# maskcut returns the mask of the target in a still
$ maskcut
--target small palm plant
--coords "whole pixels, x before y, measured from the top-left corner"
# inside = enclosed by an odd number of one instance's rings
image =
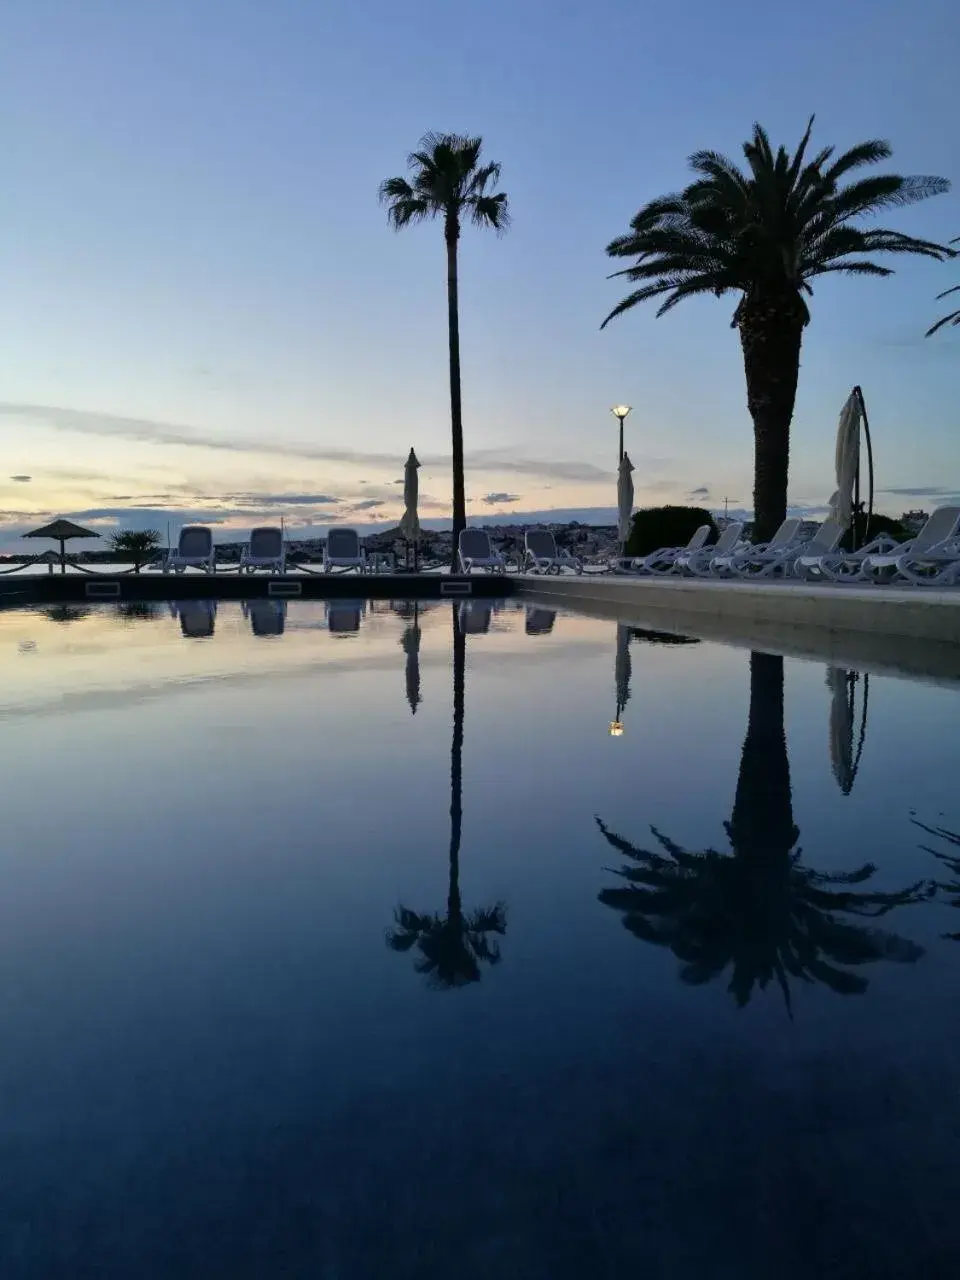
[[[420,952],[414,966],[433,986],[440,989],[461,987],[481,980],[481,963],[493,965],[500,961],[498,938],[506,932],[506,908],[502,902],[471,912],[464,912],[459,885],[459,856],[462,828],[462,759],[465,701],[465,636],[459,625],[458,612],[453,608],[454,677],[454,715],[451,754],[451,834],[449,850],[449,879],[446,914],[421,914],[399,905],[396,910],[394,927],[387,931],[386,942],[391,949],[403,953],[415,947]]]
[[[162,545],[162,539],[158,530],[144,530],[140,531],[126,530],[111,534],[110,543],[111,550],[119,557],[133,562],[135,574],[139,574],[142,565],[152,560]]]
[[[610,312],[603,324],[646,300],[660,299],[658,317],[686,298],[701,295],[740,295],[731,325],[739,330],[755,441],[755,540],[769,540],[786,514],[790,430],[798,379],[802,333],[811,316],[804,296],[812,294],[812,280],[830,273],[886,277],[892,270],[871,260],[874,254],[915,254],[941,259],[951,254],[947,247],[890,230],[858,224],[890,208],[908,206],[950,189],[946,179],[881,174],[844,181],[858,170],[890,159],[891,145],[881,140],[865,141],[836,157],[830,146],[807,158],[813,121],[812,117],[796,151],[773,150],[766,132],[758,123],[744,149],[746,172],[716,151],[700,150],[689,158],[696,179],[681,192],[660,197],[643,206],[632,220],[630,232],[611,241],[606,252],[615,259],[635,259],[634,264],[616,273],[638,286]]]
[[[501,166],[497,163],[481,163],[482,138],[455,134],[429,133],[422,138],[417,149],[407,157],[411,178],[400,176],[386,179],[379,188],[380,201],[387,206],[388,220],[397,231],[417,222],[439,218],[443,221],[447,263],[448,337],[452,441],[453,517],[452,567],[455,571],[459,535],[466,523],[460,365],[458,247],[462,222],[467,218],[477,226],[503,232],[509,224],[508,196],[493,189],[500,180]]]

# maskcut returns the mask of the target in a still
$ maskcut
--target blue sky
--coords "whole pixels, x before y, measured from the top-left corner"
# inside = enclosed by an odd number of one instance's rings
[[[111,0],[7,0],[0,16],[0,142],[5,163],[3,231],[0,237],[0,542],[47,512],[84,513],[92,522],[157,523],[161,509],[241,527],[284,512],[294,525],[394,517],[402,462],[412,443],[423,459],[424,515],[441,515],[449,501],[444,258],[438,225],[391,233],[375,197],[380,179],[403,170],[407,153],[427,129],[479,132],[502,168],[515,222],[505,238],[465,230],[461,253],[464,410],[471,515],[610,505],[617,435],[609,404],[632,403],[627,436],[640,501],[682,500],[706,486],[709,505],[750,500],[753,445],[737,336],[728,326],[735,299],[694,301],[657,321],[650,307],[598,329],[620,292],[602,249],[646,199],[683,184],[687,154],[704,145],[736,155],[755,118],[791,146],[816,111],[816,142],[845,146],[874,135],[891,139],[896,169],[960,179],[956,61],[960,17],[955,4],[810,0],[801,10],[752,0],[694,1],[680,10],[622,2],[379,0],[168,0],[160,6]],[[960,492],[960,449],[956,424],[960,330],[922,339],[959,267],[906,261],[892,281],[830,279],[817,289],[805,342],[794,431],[791,502],[815,507],[829,496],[835,417],[853,382],[863,384],[874,430],[880,487],[882,507],[894,511]],[[933,239],[960,235],[960,190],[885,221]]]

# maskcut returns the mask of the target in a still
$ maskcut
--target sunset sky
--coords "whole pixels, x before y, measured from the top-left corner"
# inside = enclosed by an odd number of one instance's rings
[[[17,533],[57,513],[101,528],[218,520],[224,535],[282,515],[293,530],[395,519],[403,460],[412,444],[421,458],[422,516],[442,518],[450,499],[444,251],[438,224],[392,233],[375,196],[381,178],[404,171],[406,154],[427,129],[479,132],[502,170],[515,221],[504,239],[465,228],[461,252],[463,386],[470,518],[613,506],[617,400],[635,406],[626,427],[639,501],[750,505],[753,444],[731,298],[689,302],[657,321],[652,307],[598,328],[622,292],[602,251],[645,200],[683,185],[686,155],[703,146],[736,155],[755,118],[791,147],[816,111],[815,142],[845,147],[870,136],[889,138],[899,172],[938,173],[955,181],[955,192],[884,221],[939,241],[960,234],[959,13],[953,0],[921,0],[905,24],[899,0],[811,0],[801,10],[754,0],[652,7],[621,0],[562,6],[542,0],[349,0],[167,0],[162,6],[109,0],[7,0],[0,15],[0,142],[5,164],[0,270],[0,548],[15,548]],[[904,261],[892,281],[831,279],[818,286],[805,342],[794,431],[791,502],[815,509],[830,495],[836,414],[854,382],[862,383],[874,429],[880,508],[895,512],[960,494],[957,418],[960,329],[922,338],[943,307],[933,296],[960,279],[960,265]]]

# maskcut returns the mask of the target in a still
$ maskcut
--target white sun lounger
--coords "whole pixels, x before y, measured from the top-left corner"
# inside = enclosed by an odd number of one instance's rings
[[[865,580],[880,583],[899,576],[916,585],[947,585],[960,580],[960,507],[946,506],[938,509],[930,516],[918,534],[910,541],[899,545],[893,550],[869,554],[863,559],[860,576]]]
[[[338,569],[346,571],[354,568],[361,574],[366,572],[366,556],[356,530],[349,528],[336,528],[329,531],[324,551],[323,564],[323,572],[328,573]]]
[[[704,546],[693,550],[684,549],[675,559],[673,567],[674,572],[702,577],[709,576],[712,562],[715,558],[731,555],[737,551],[742,537],[743,527],[742,522],[730,522],[724,529],[716,544]]]
[[[213,573],[215,568],[215,560],[212,531],[208,526],[190,525],[181,528],[177,549],[171,552],[163,563],[164,574],[171,572],[182,573],[189,567],[194,567],[208,573]]]
[[[580,575],[583,570],[582,561],[565,549],[558,549],[553,533],[546,530],[536,530],[525,533],[525,549],[523,567],[525,572],[534,573],[558,573],[567,568]]]
[[[506,562],[503,556],[493,548],[487,530],[476,528],[466,528],[460,531],[458,543],[458,556],[461,573],[468,575],[476,568],[486,572],[504,574],[506,570]]]
[[[663,547],[640,557],[616,556],[610,562],[610,568],[615,572],[630,574],[658,573],[663,574],[672,572],[678,557],[684,554],[698,552],[705,547],[711,532],[711,525],[702,525],[697,528],[688,543],[681,547]]]
[[[285,570],[285,559],[286,551],[283,532],[279,527],[261,526],[251,530],[250,541],[242,551],[239,572],[255,573],[259,568],[283,574]]]
[[[770,542],[757,544],[723,555],[715,555],[710,563],[711,573],[718,576],[734,575],[743,576],[767,576],[762,572],[769,567],[770,571],[781,566],[784,557],[791,555],[795,559],[805,547],[805,542],[798,537],[802,522],[801,518],[788,518],[783,522]],[[755,566],[752,572],[744,568],[747,564]]]

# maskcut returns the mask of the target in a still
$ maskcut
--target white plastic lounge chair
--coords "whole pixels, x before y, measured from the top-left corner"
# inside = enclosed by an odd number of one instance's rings
[[[724,576],[737,573],[747,561],[751,561],[763,568],[768,556],[772,564],[779,565],[781,555],[792,553],[794,560],[805,548],[805,540],[800,539],[799,533],[802,522],[801,518],[787,518],[781,525],[769,543],[760,543],[723,555],[715,554],[710,563],[710,570],[713,575]]]
[[[664,573],[672,572],[678,557],[684,554],[697,552],[705,548],[712,528],[708,525],[702,525],[697,528],[688,543],[681,547],[663,547],[640,557],[616,556],[610,561],[610,567],[614,572],[629,574],[643,574],[651,572]]]
[[[709,576],[711,563],[716,557],[724,557],[734,554],[739,548],[744,525],[740,522],[730,522],[723,530],[717,543],[692,550],[684,549],[676,558],[673,566],[674,572],[702,577]]]
[[[743,578],[771,577],[779,573],[789,577],[800,554],[816,556],[834,551],[842,538],[844,530],[838,521],[831,517],[823,522],[811,538],[802,540],[799,535],[799,520],[795,538],[791,541],[784,535],[783,545],[775,546],[776,538],[762,551],[749,547],[733,556],[731,571],[737,576]]]
[[[487,572],[504,574],[506,570],[506,562],[503,556],[493,548],[487,530],[476,528],[465,528],[460,532],[458,544],[458,556],[461,572],[469,576],[475,567]]]
[[[863,564],[868,557],[893,552],[900,553],[900,548],[905,547],[906,543],[900,544],[886,533],[877,537],[856,551],[835,550],[825,554],[814,554],[806,549],[794,562],[794,575],[807,581],[832,582],[851,582],[863,580]]]
[[[525,572],[534,573],[561,573],[566,567],[579,575],[583,572],[582,561],[565,549],[558,549],[553,533],[546,530],[526,531],[523,567]]]
[[[348,528],[336,528],[329,531],[324,551],[323,570],[326,574],[340,568],[346,571],[354,568],[360,573],[366,573],[366,556],[356,530]]]
[[[181,528],[177,549],[169,554],[163,565],[164,574],[174,571],[179,574],[184,572],[188,567],[195,567],[212,574],[215,568],[215,560],[212,531],[209,527],[198,525],[191,525]]]
[[[960,552],[960,507],[946,506],[938,509],[930,516],[918,534],[910,541],[897,546],[894,550],[870,554],[865,557],[861,569],[861,578],[880,584],[899,576],[916,585],[947,585],[960,579],[957,563]]]
[[[261,526],[251,530],[250,541],[242,551],[239,572],[253,573],[260,569],[267,569],[281,574],[285,572],[285,560],[286,550],[283,532],[279,527]]]

